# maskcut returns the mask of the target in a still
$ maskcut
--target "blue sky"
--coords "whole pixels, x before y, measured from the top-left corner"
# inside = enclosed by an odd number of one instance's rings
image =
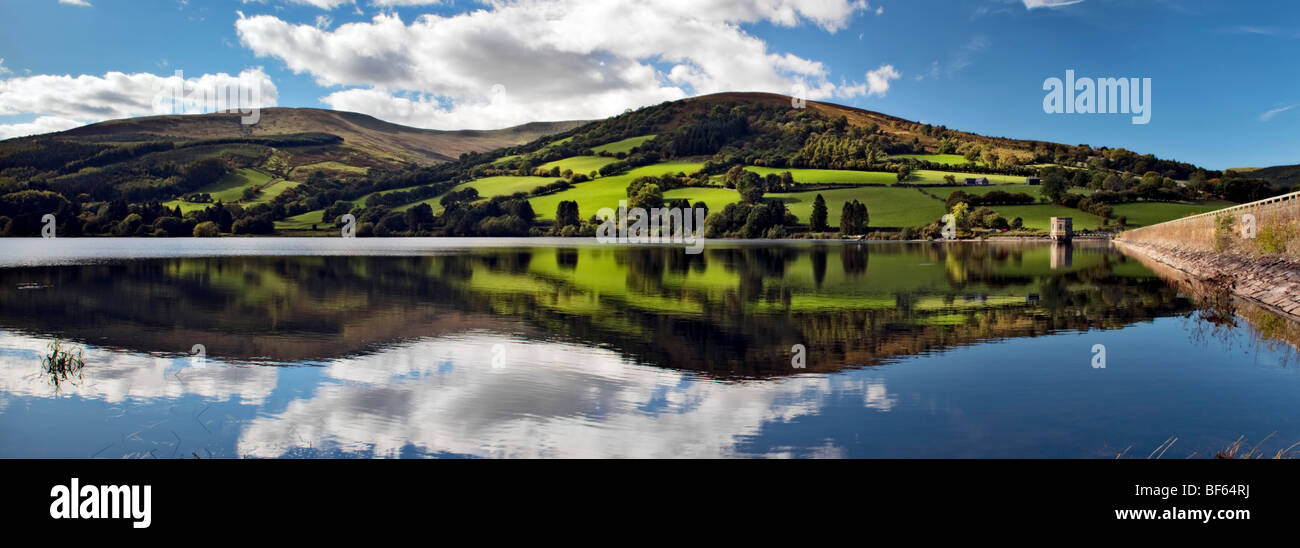
[[[1121,147],[1216,168],[1300,163],[1300,3],[1283,1],[1135,0],[1035,0],[823,0],[808,2],[785,0],[540,0],[483,2],[415,0],[0,0],[0,138],[61,129],[110,118],[152,114],[159,85],[181,69],[188,82],[237,81],[261,89],[264,104],[356,110],[398,123],[442,129],[503,127],[534,120],[594,118],[665,100],[722,90],[807,91],[806,96],[989,135]],[[1134,125],[1129,116],[1049,114],[1043,111],[1044,79],[1064,78],[1067,68],[1081,76],[1152,79],[1151,123]]]

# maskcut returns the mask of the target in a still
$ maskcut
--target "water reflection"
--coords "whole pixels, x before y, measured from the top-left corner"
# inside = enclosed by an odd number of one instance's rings
[[[1235,360],[1222,342],[1194,341],[1187,326],[1171,330],[1165,319],[1210,318],[1184,293],[1139,263],[1102,245],[793,244],[714,246],[697,256],[669,248],[547,247],[492,248],[400,256],[254,256],[162,258],[0,268],[0,389],[0,431],[7,456],[32,454],[37,447],[61,456],[211,453],[219,456],[446,455],[495,457],[844,456],[1084,456],[1116,435],[1163,440],[1191,402],[1169,401],[1145,432],[1116,430],[1112,417],[1148,406],[1138,399],[1113,402],[1115,381],[1139,387],[1166,373],[1164,364],[1129,358],[1150,350],[1186,360]],[[52,336],[85,346],[85,379],[57,394],[32,371]],[[87,431],[84,442],[51,439],[38,433],[87,417],[104,420],[136,438]],[[1113,345],[1111,377],[1097,378],[1086,364],[1094,339]],[[1269,383],[1278,398],[1295,396],[1300,383],[1263,376],[1239,381]],[[1178,379],[1191,394],[1223,372],[1207,361],[1204,376]],[[792,368],[789,349],[799,343],[808,349],[807,369]],[[1069,424],[1035,424],[1052,417],[1084,417]],[[187,355],[196,343],[206,347],[206,362]],[[1110,402],[1104,412],[1083,396]],[[1202,427],[1204,441],[1224,433]],[[1290,427],[1291,419],[1277,419],[1271,429]]]
[[[829,371],[991,338],[1030,336],[1066,329],[1112,328],[1191,310],[1190,303],[1157,278],[1103,247],[1089,250],[1074,268],[1057,265],[1058,247],[933,246],[912,244],[889,246],[850,245],[739,247],[686,256],[671,249],[546,248],[479,251],[455,255],[398,257],[242,257],[142,260],[75,266],[55,266],[0,270],[0,323],[29,333],[52,333],[106,347],[156,353],[180,353],[202,343],[210,354],[231,361],[290,363],[324,361],[361,353],[401,340],[484,329],[614,348],[635,360],[665,367],[748,377],[789,374],[782,348],[801,343],[814,350],[813,370]]]
[[[1073,262],[1073,243],[1070,241],[1053,241],[1051,244],[1051,269],[1067,268],[1071,267]]]
[[[491,457],[724,457],[737,455],[742,440],[759,434],[764,425],[819,413],[820,401],[833,391],[832,383],[845,384],[848,380],[822,376],[803,376],[756,384],[693,382],[684,373],[630,363],[614,351],[557,343],[524,343],[489,334],[424,341],[330,365],[325,373],[330,379],[350,382],[327,382],[312,397],[296,401],[280,414],[254,419],[238,440],[240,454],[275,458],[305,445],[394,456],[410,446],[422,452]],[[482,348],[503,343],[512,358],[502,368],[492,368],[483,357]],[[887,411],[888,395],[879,383],[867,400]]]

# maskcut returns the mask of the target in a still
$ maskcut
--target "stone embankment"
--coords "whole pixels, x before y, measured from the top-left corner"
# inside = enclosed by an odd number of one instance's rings
[[[1209,285],[1227,290],[1235,296],[1252,301],[1271,311],[1295,321],[1300,321],[1300,259],[1286,255],[1266,255],[1210,252],[1130,239],[1115,242],[1120,249],[1183,273],[1198,285]],[[1160,268],[1167,274],[1170,270]]]

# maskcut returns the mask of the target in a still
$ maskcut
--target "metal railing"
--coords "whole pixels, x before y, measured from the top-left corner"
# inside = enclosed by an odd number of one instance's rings
[[[1257,201],[1225,208],[1180,218],[1132,230],[1134,232],[1166,224],[1173,223],[1210,216],[1217,216],[1241,210],[1257,208],[1262,206],[1285,202],[1300,199],[1300,191],[1298,191]]]

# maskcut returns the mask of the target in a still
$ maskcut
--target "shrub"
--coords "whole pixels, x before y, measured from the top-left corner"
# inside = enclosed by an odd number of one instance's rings
[[[1214,237],[1214,247],[1216,251],[1225,251],[1231,244],[1234,230],[1233,229],[1234,221],[1231,215],[1221,215],[1217,218]]]
[[[235,234],[260,234],[258,235],[270,234],[274,232],[274,222],[260,217],[244,217],[233,223],[231,231]]]
[[[193,231],[193,237],[218,237],[220,233],[216,224],[210,221],[206,221],[196,225]]]
[[[154,223],[155,233],[162,232],[161,236],[174,237],[184,236],[192,232],[186,230],[186,225],[181,219],[174,217],[159,217]]]
[[[131,235],[137,233],[143,224],[143,219],[138,213],[132,213],[117,224],[117,233],[120,235]]]
[[[1260,226],[1255,242],[1257,250],[1261,253],[1270,254],[1286,252],[1290,241],[1296,238],[1296,231],[1294,227],[1287,225],[1272,223]]]

